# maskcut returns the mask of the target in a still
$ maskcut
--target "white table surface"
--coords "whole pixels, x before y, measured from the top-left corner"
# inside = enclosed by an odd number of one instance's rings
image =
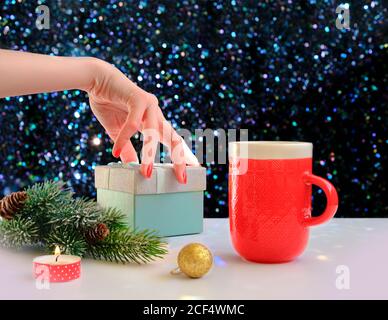
[[[203,234],[169,238],[169,253],[165,258],[147,265],[122,265],[86,259],[82,260],[82,274],[80,279],[71,282],[51,284],[49,289],[38,289],[32,276],[32,259],[38,252],[0,249],[0,299],[354,299],[388,299],[388,219],[334,219],[326,225],[312,228],[309,246],[303,255],[295,261],[284,264],[257,264],[244,261],[234,251],[230,241],[228,219],[205,219],[205,228]],[[191,242],[201,242],[211,249],[215,257],[215,264],[211,272],[201,279],[190,279],[183,276],[173,276],[168,272],[176,266],[176,256],[182,246]],[[336,279],[339,275],[335,271],[340,264],[349,267],[350,288],[339,290],[336,286]]]

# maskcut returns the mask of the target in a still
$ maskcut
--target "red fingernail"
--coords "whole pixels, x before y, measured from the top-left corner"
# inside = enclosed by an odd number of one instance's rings
[[[147,178],[150,178],[152,174],[153,166],[153,164],[151,164],[147,166],[147,169],[146,174]]]
[[[119,157],[121,153],[121,149],[117,149],[117,150],[113,152],[113,156],[117,158]]]
[[[183,184],[187,184],[187,176],[186,171],[184,171],[182,177],[183,177],[182,182]]]

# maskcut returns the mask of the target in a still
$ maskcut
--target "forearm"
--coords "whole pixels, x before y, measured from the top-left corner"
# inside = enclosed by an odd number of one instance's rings
[[[59,57],[0,49],[0,98],[8,96],[12,96],[76,89],[88,91],[92,87],[95,74],[93,58]]]

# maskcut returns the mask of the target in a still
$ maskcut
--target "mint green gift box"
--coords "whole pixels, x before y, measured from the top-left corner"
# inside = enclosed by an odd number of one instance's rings
[[[105,166],[96,166],[95,171],[95,186],[97,190],[97,202],[103,207],[115,207],[126,215],[130,226],[140,230],[147,229],[156,230],[160,236],[174,236],[201,233],[203,229],[203,192],[206,188],[206,169],[202,167],[186,167],[187,184],[178,184],[171,164],[154,164],[153,172],[149,179],[144,178],[140,173],[140,164],[127,164],[113,163]]]

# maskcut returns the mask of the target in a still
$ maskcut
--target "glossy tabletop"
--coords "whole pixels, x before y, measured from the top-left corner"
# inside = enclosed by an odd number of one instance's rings
[[[227,219],[205,219],[205,228],[203,234],[168,238],[170,252],[165,258],[146,265],[123,265],[86,259],[82,259],[82,271],[80,279],[66,283],[53,283],[47,288],[39,288],[32,276],[32,261],[34,257],[41,254],[37,251],[0,249],[0,299],[360,299],[388,299],[388,219],[334,219],[327,224],[312,228],[309,246],[303,255],[295,261],[284,264],[257,264],[244,261],[233,250],[229,235],[229,224]],[[201,242],[211,249],[215,257],[214,266],[210,273],[200,279],[190,279],[180,275],[170,275],[170,270],[176,268],[176,257],[181,247],[191,242]]]

